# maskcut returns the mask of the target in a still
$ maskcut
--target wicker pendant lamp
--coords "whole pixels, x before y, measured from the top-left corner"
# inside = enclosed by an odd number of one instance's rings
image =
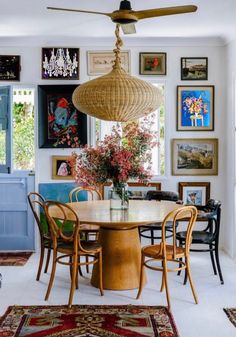
[[[160,106],[160,90],[151,84],[127,74],[121,66],[120,53],[120,48],[122,45],[122,41],[119,36],[119,25],[116,26],[116,49],[114,49],[115,59],[112,71],[105,75],[85,83],[77,87],[74,92],[72,97],[73,103],[77,109],[96,118],[111,121],[118,121],[123,122],[137,119],[154,111]]]

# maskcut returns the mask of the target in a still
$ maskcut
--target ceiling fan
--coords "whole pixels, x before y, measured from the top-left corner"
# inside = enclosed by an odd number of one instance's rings
[[[119,10],[116,10],[111,13],[106,13],[102,12],[72,9],[67,8],[47,7],[47,9],[54,10],[74,12],[84,13],[97,14],[104,15],[110,17],[113,22],[121,25],[124,34],[131,34],[136,32],[135,26],[134,24],[139,20],[143,19],[156,17],[169,15],[189,13],[197,11],[197,6],[193,5],[170,7],[151,9],[136,11],[132,10],[130,0],[123,0],[120,2],[120,6]]]

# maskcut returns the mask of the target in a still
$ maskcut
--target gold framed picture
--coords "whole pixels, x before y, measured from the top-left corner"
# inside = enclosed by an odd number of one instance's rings
[[[184,138],[186,139],[172,139],[172,175],[218,175],[218,139],[212,138],[190,139]]]
[[[88,62],[88,75],[94,76],[101,75],[109,73],[112,69],[112,67],[115,57],[114,53],[111,51],[89,51],[87,52]],[[124,70],[128,73],[130,73],[130,51],[121,51],[120,55],[121,59],[121,65]]]
[[[187,205],[206,205],[207,202],[210,198],[210,182],[179,182],[179,196],[181,200],[183,200],[184,204]]]
[[[73,158],[70,156],[52,156],[52,179],[61,180],[74,180],[74,178],[72,174],[71,166],[70,165],[70,160]]]
[[[165,52],[157,53],[153,52],[149,53],[143,52],[139,54],[140,56],[140,60],[139,64],[140,68],[139,71],[140,75],[166,75],[166,61],[167,57]]]

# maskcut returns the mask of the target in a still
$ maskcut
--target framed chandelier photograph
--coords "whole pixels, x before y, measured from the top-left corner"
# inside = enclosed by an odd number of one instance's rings
[[[79,80],[79,48],[51,47],[48,48],[42,48],[42,79],[64,79]]]

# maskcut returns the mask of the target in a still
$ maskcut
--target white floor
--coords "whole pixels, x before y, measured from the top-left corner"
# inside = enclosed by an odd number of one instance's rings
[[[192,258],[191,262],[193,277],[199,300],[199,305],[194,304],[193,298],[189,285],[183,286],[183,276],[178,276],[173,273],[168,273],[172,307],[172,311],[177,327],[181,337],[231,337],[236,336],[236,329],[228,319],[223,311],[223,307],[236,307],[236,263],[223,253],[221,255],[221,263],[225,284],[221,286],[218,276],[214,276],[213,273],[210,258],[207,253],[192,253]],[[24,267],[0,267],[0,272],[3,276],[2,287],[0,290],[0,315],[3,314],[9,305],[40,305],[67,304],[69,289],[69,279],[68,268],[64,266],[60,266],[57,271],[55,282],[48,302],[43,301],[50,274],[43,274],[39,282],[35,281],[38,259],[38,255],[34,253],[30,259]],[[74,304],[103,304],[166,305],[165,293],[160,293],[159,289],[161,281],[161,273],[147,270],[147,274],[148,282],[144,289],[140,300],[135,300],[137,290],[125,291],[105,291],[105,296],[101,297],[98,290],[90,285],[90,274],[84,273],[85,277],[80,278],[80,289],[76,291],[74,298]]]

